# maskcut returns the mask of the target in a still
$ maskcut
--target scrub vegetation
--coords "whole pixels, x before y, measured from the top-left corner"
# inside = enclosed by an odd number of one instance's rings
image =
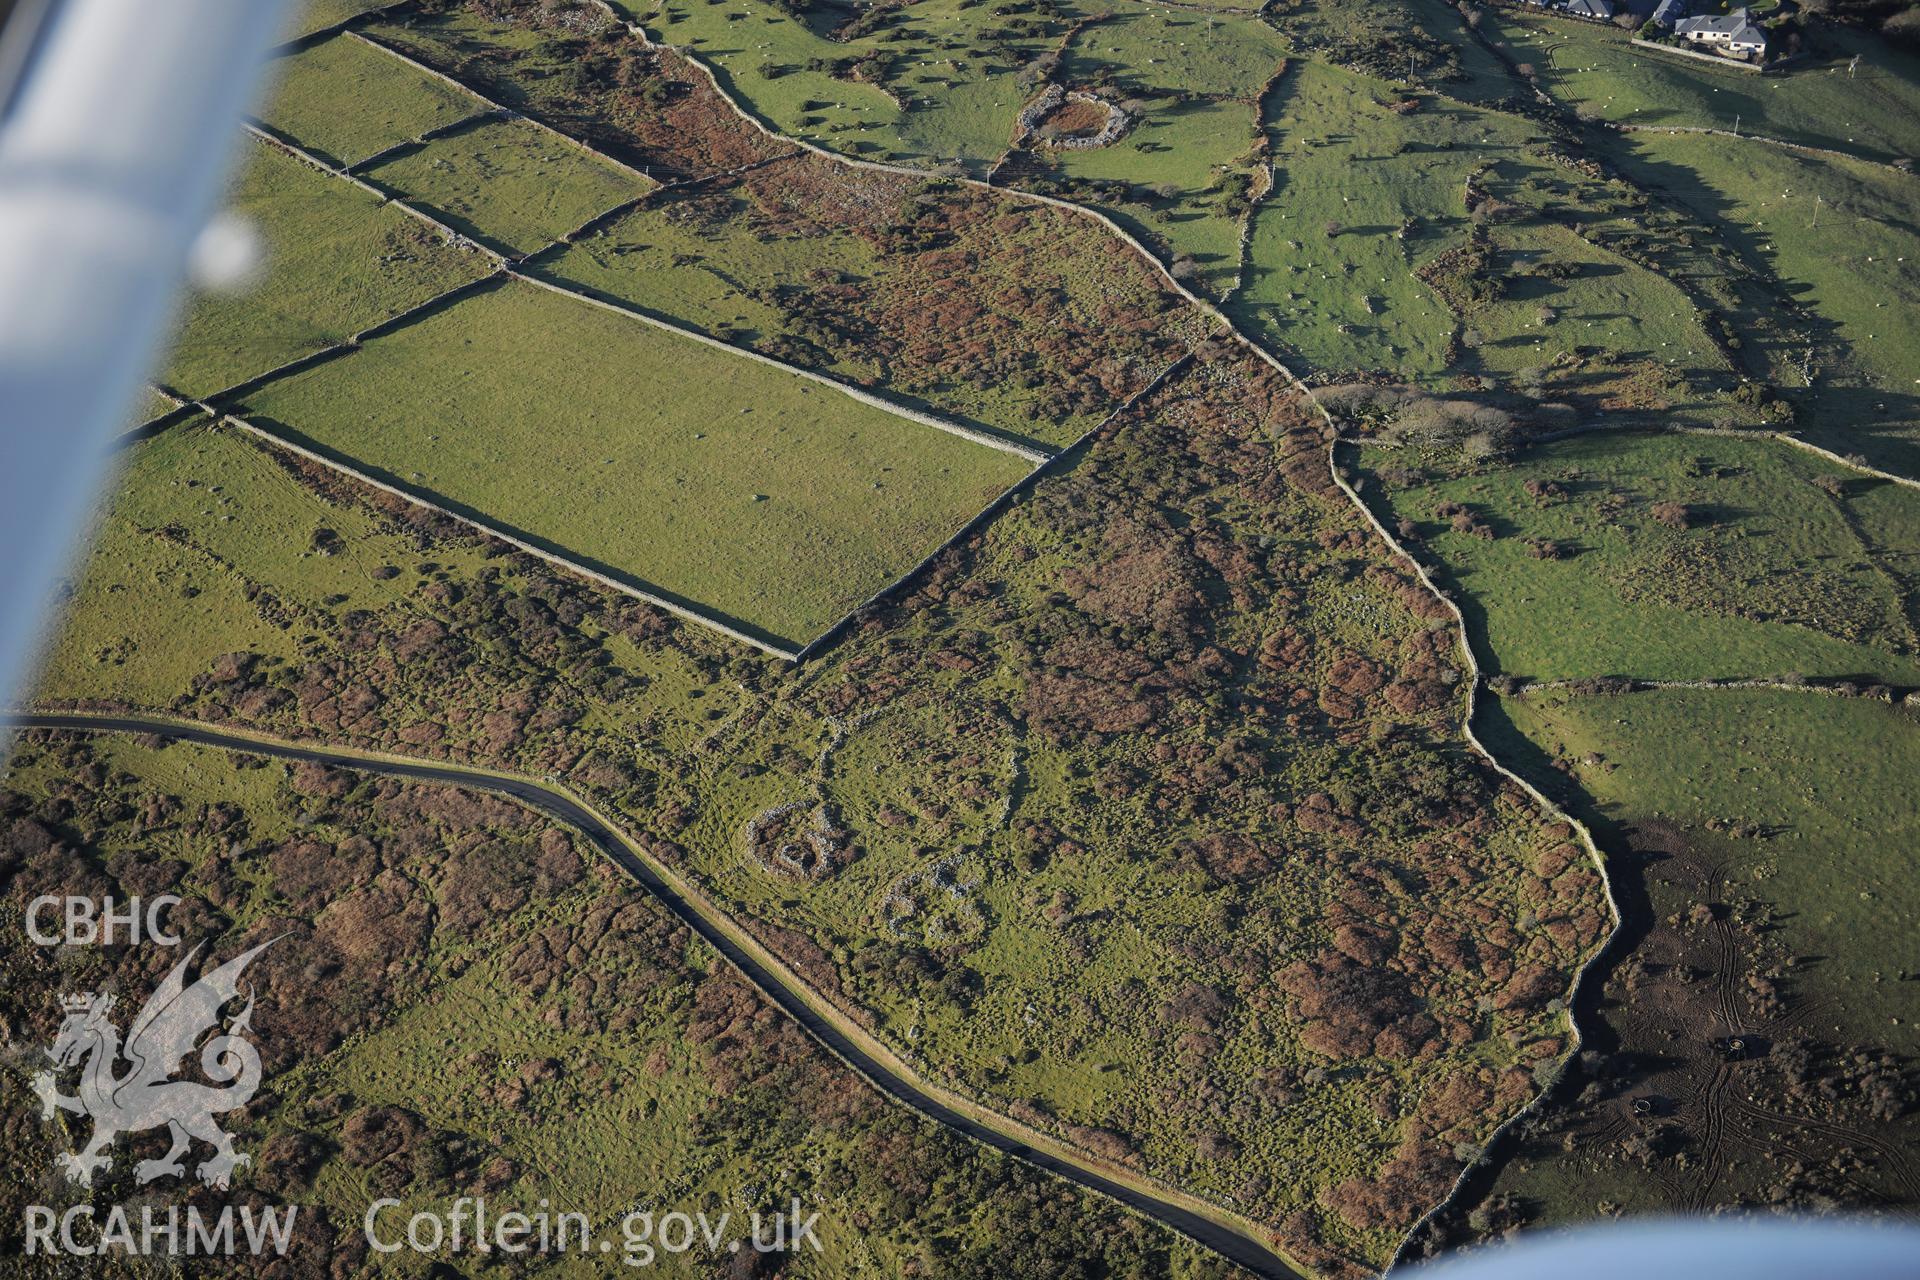
[[[944,185],[859,173],[810,157],[777,162],[736,179],[663,194],[607,228],[533,264],[535,272],[797,365],[832,373],[966,424],[1049,449],[1068,445],[1149,384],[1212,326],[1094,226],[1067,213]]]
[[[620,1216],[640,1206],[729,1218],[724,1238],[747,1238],[753,1213],[815,1212],[818,1247],[779,1257],[785,1275],[835,1277],[1145,1274],[1216,1280],[1240,1274],[1171,1232],[957,1137],[891,1104],[811,1042],[663,908],[614,871],[582,836],[495,796],[157,741],[36,735],[16,746],[0,801],[5,903],[16,919],[39,893],[177,894],[170,925],[220,961],[276,938],[247,971],[252,1027],[275,1102],[225,1118],[252,1162],[229,1192],[195,1190],[197,1207],[300,1205],[284,1275],[319,1278],[377,1266],[384,1275],[445,1275],[447,1263],[409,1252],[374,1255],[361,1224],[376,1197],[400,1202],[379,1220],[382,1241],[403,1237],[411,1212],[449,1213],[461,1196],[485,1198],[494,1213],[545,1206],[588,1216],[594,1237],[625,1246]],[[53,957],[12,930],[5,945],[7,1021],[31,1043],[53,1042],[63,994],[119,988],[136,1010],[155,979],[144,948],[116,946]],[[110,1204],[134,1194],[133,1165],[165,1148],[165,1131],[122,1137],[111,1169],[87,1194],[50,1175],[7,1179],[8,1241],[16,1247],[26,1202]],[[11,1170],[50,1170],[65,1125],[9,1125],[3,1154]],[[723,1252],[655,1253],[653,1272],[708,1277],[733,1259]],[[0,1074],[5,1100],[25,1117],[37,1106],[20,1072]],[[599,1275],[603,1254],[549,1259],[548,1274]],[[123,1255],[108,1254],[89,1274],[137,1275]],[[260,1264],[249,1258],[206,1273],[242,1275]]]

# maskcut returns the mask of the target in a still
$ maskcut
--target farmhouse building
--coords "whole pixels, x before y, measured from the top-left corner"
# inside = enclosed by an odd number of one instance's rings
[[[1611,20],[1617,11],[1613,0],[1568,0],[1567,11],[1573,15],[1600,20]]]
[[[1688,14],[1686,0],[1662,0],[1651,15],[1651,21],[1663,30],[1673,30],[1678,22],[1686,18]]]
[[[1749,9],[1740,8],[1725,16],[1708,16],[1681,19],[1674,24],[1674,33],[1693,43],[1710,45],[1718,50],[1744,57],[1764,56],[1767,42],[1765,32],[1751,21]]]

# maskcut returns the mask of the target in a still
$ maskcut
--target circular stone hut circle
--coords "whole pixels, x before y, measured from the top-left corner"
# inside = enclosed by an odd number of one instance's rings
[[[1093,149],[1111,144],[1124,135],[1134,120],[1121,108],[1090,92],[1065,90],[1059,84],[1051,84],[1022,110],[1019,119],[1021,138],[1031,136],[1043,146],[1064,150]]]

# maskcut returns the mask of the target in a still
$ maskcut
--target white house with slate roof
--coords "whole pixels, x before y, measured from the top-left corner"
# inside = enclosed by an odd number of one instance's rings
[[[1762,57],[1766,51],[1767,41],[1765,32],[1751,20],[1749,9],[1740,8],[1725,16],[1707,16],[1681,19],[1674,24],[1674,33],[1693,43],[1710,45],[1720,51],[1744,57]]]

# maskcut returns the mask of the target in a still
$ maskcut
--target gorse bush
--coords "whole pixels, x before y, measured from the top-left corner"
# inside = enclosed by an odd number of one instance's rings
[[[1383,440],[1459,446],[1480,457],[1506,450],[1520,437],[1521,423],[1505,409],[1470,400],[1437,398],[1411,387],[1350,384],[1320,390],[1317,398],[1332,416],[1346,427],[1357,427]]]

